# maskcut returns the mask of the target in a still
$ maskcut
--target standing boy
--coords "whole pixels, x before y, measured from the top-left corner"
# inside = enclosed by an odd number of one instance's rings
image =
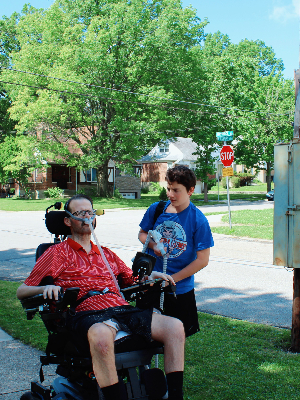
[[[194,191],[196,183],[196,178],[194,172],[185,166],[179,165],[173,168],[168,169],[166,176],[167,186],[167,195],[169,199],[165,205],[164,210],[155,221],[155,213],[158,203],[152,204],[146,212],[140,224],[139,239],[142,243],[146,242],[148,231],[155,229],[162,235],[162,241],[167,254],[167,272],[175,280],[177,299],[170,293],[165,293],[164,308],[165,314],[180,319],[184,324],[185,332],[187,337],[199,331],[198,317],[194,289],[194,274],[204,268],[209,262],[210,249],[214,244],[208,221],[199,209],[189,200]],[[150,240],[148,247],[149,254],[155,255],[157,259],[154,269],[163,272],[163,258],[155,242]],[[156,307],[159,307],[159,293],[156,298],[145,299]]]

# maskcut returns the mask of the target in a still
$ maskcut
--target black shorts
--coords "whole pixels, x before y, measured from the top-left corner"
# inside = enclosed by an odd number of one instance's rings
[[[86,350],[88,349],[87,333],[90,327],[95,324],[101,322],[111,319],[117,320],[121,330],[141,337],[149,343],[151,340],[151,326],[153,310],[152,308],[143,310],[129,305],[127,306],[121,306],[95,311],[84,311],[76,313],[76,315],[68,318],[67,324],[67,328],[76,334],[76,342],[80,343],[80,347]]]
[[[177,295],[177,299],[172,294],[167,292],[164,296],[164,303],[163,314],[179,319],[183,322],[185,331],[186,337],[190,336],[198,332],[199,330],[198,314],[196,304],[194,289],[186,293]],[[151,307],[160,308],[160,292],[148,291],[141,299],[137,301],[137,307],[145,309],[151,306]]]

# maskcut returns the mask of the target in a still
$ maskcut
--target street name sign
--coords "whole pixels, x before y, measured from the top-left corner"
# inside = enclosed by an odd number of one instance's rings
[[[233,131],[227,131],[223,132],[217,132],[216,134],[217,140],[222,141],[232,141],[233,139]]]

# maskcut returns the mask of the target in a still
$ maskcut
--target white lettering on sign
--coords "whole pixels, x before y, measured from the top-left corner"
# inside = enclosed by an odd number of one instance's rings
[[[225,152],[221,153],[221,160],[230,160],[232,159],[234,155],[232,151],[230,152]]]

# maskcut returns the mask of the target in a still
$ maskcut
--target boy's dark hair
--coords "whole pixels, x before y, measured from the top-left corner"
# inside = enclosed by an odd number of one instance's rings
[[[191,188],[196,186],[196,177],[193,171],[187,167],[183,165],[178,165],[174,167],[167,170],[166,177],[166,181],[169,183],[178,182],[176,183],[181,184],[186,187],[186,188],[188,192]]]
[[[91,197],[87,195],[83,194],[77,194],[73,196],[65,203],[64,210],[71,212],[69,206],[71,202],[71,201],[81,199],[85,199],[89,201],[91,204],[93,209],[93,201]]]

